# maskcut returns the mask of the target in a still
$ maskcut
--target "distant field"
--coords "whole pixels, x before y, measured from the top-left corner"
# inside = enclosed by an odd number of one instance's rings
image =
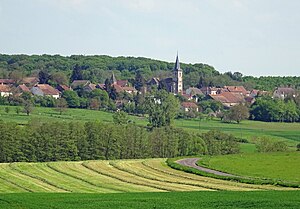
[[[295,183],[300,185],[300,152],[286,152],[284,153],[264,153],[227,155],[221,156],[203,157],[203,159],[199,161],[200,164],[210,168],[241,176],[255,177],[272,179]]]
[[[61,192],[66,193],[70,192],[77,193],[111,193],[134,192],[156,192],[191,191],[215,191],[219,190],[234,191],[276,190],[284,190],[290,188],[279,187],[268,185],[252,185],[200,176],[179,171],[171,168],[166,165],[165,159],[141,159],[139,160],[122,160],[100,161],[68,162],[32,163],[6,163],[0,164],[0,193],[46,192]]]
[[[295,147],[300,141],[300,123],[278,123],[270,122],[248,121],[243,121],[239,124],[233,124],[221,123],[218,119],[212,120],[175,120],[175,126],[199,132],[205,132],[214,129],[230,133],[239,138],[245,138],[251,141],[253,136],[269,136],[276,140],[284,141],[290,146]],[[4,110],[5,106],[0,106],[0,116],[3,121],[13,121],[22,124],[26,124],[30,120],[62,121],[95,121],[112,122],[112,113],[82,109],[69,109],[61,115],[53,108],[36,107],[30,117],[21,112],[18,116],[15,112],[15,107],[10,106],[10,112],[6,114]],[[146,125],[148,119],[140,117],[130,116],[130,120],[135,121],[137,124]],[[248,151],[253,151],[253,145],[249,147],[243,147]]]
[[[212,208],[225,209],[259,208],[262,209],[285,208],[299,208],[300,196],[300,191],[268,191],[266,192],[183,192],[161,193],[134,193],[112,194],[66,194],[62,193],[58,194],[52,194],[48,193],[40,194],[4,194],[0,195],[0,209],[46,209],[50,208],[61,209],[115,209],[117,208],[128,209],[195,209],[204,208],[208,209]]]

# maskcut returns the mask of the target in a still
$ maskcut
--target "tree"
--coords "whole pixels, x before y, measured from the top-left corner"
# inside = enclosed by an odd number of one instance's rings
[[[148,94],[146,97],[145,106],[145,110],[146,112],[149,116],[148,121],[149,119],[149,125],[152,127],[170,126],[174,118],[177,114],[179,110],[179,103],[175,96],[163,90],[159,90],[159,91],[155,90],[152,94]]]
[[[89,105],[90,109],[95,110],[99,110],[100,106],[100,102],[99,99],[94,98],[90,100]]]
[[[83,78],[82,69],[83,71],[82,67],[77,64],[73,67],[73,69],[71,77],[71,81],[78,80],[82,80]]]
[[[66,84],[68,83],[68,79],[65,73],[61,72],[56,72],[52,74],[51,79],[55,84]]]
[[[79,98],[76,92],[75,91],[67,90],[68,91],[64,91],[62,95],[62,99],[63,97],[66,101],[69,107],[74,108],[79,107],[80,103]]]
[[[67,102],[64,98],[60,98],[56,100],[56,108],[59,113],[60,113],[61,116],[62,112],[66,111],[66,109],[68,106]]]
[[[237,105],[231,108],[228,114],[228,118],[229,120],[233,120],[237,122],[238,123],[239,123],[243,120],[249,118],[249,112],[248,108],[244,105],[242,104],[238,104],[240,105]]]
[[[41,70],[38,75],[39,77],[39,82],[42,84],[47,84],[48,82],[51,78],[51,75],[47,72],[49,71],[43,70]]]
[[[31,102],[27,101],[26,101],[24,105],[24,111],[29,117],[30,114],[33,110],[33,106]]]
[[[118,111],[114,113],[113,117],[113,121],[115,124],[122,125],[127,124],[129,120],[128,115],[126,112],[120,111]]]
[[[140,71],[137,71],[134,82],[134,87],[139,91],[141,91],[142,87],[144,87],[145,83],[145,80],[142,75]]]

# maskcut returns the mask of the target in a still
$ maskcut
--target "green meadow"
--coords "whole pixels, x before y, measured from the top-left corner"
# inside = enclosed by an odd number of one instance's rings
[[[291,147],[295,147],[300,141],[300,123],[289,123],[267,122],[253,121],[247,120],[243,121],[239,124],[231,123],[233,124],[223,123],[218,119],[186,120],[181,119],[174,122],[175,126],[197,132],[205,132],[214,129],[235,135],[236,137],[246,139],[250,142],[253,142],[253,137],[262,136],[268,136],[276,140],[284,141]],[[32,113],[28,117],[25,113],[16,114],[14,106],[9,106],[10,111],[6,114],[5,110],[5,106],[0,106],[0,116],[2,121],[13,121],[22,124],[27,124],[30,120],[53,121],[93,121],[112,122],[112,113],[101,111],[82,109],[68,109],[60,115],[54,108],[35,107]],[[147,124],[147,117],[128,116],[130,120],[138,124],[145,125]],[[243,144],[241,149],[247,152],[252,152],[256,150],[253,144]]]
[[[277,181],[281,181],[295,183],[300,185],[300,152],[277,152],[275,153],[257,153],[253,154],[249,153],[236,154],[232,155],[214,156],[206,156],[201,159],[198,163],[203,166],[233,174],[240,176],[247,177],[266,179],[271,179]]]
[[[114,209],[120,208],[125,209],[195,209],[203,208],[208,209],[212,208],[225,209],[241,209],[258,208],[262,209],[285,208],[299,208],[300,196],[300,191],[270,191],[266,192],[262,191],[257,192],[189,192],[153,193],[132,193],[110,194],[85,194],[63,193],[57,194],[46,193],[30,194],[26,193],[20,194],[8,194],[0,195],[0,209],[46,209],[50,208],[61,209]]]

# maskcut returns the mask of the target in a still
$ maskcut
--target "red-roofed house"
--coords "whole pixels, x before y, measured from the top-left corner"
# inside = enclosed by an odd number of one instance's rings
[[[199,109],[198,108],[197,104],[196,104],[192,102],[182,102],[181,104],[181,108],[186,112],[193,111],[193,110],[198,112]]]
[[[10,86],[4,84],[0,84],[0,94],[2,97],[6,97],[12,94]]]
[[[222,92],[221,94],[213,95],[209,95],[210,97],[216,101],[217,101],[221,102],[224,106],[229,107],[237,105],[240,103],[245,103],[244,96],[239,93],[229,92]]]
[[[0,79],[0,85],[7,84],[9,84],[10,85],[15,83],[15,80],[11,79]]]
[[[69,90],[71,90],[71,88],[66,85],[60,84],[57,86],[57,90],[59,90],[61,92]]]
[[[117,85],[121,86],[122,87],[127,87],[128,85],[128,80],[117,80]]]
[[[17,89],[19,92],[31,92],[29,88],[24,84],[22,84],[18,86]]]
[[[285,88],[280,87],[276,88],[276,89],[273,94],[273,97],[277,98],[284,99],[288,96],[296,97],[296,91],[292,88],[287,88],[289,87]]]
[[[60,92],[58,90],[47,84],[39,84],[35,85],[35,86],[31,88],[31,92],[35,95],[42,96],[50,96],[56,99],[58,99],[60,96]]]
[[[247,90],[242,86],[224,86],[224,88],[228,90],[230,92],[235,93],[239,93],[245,96],[247,95]]]

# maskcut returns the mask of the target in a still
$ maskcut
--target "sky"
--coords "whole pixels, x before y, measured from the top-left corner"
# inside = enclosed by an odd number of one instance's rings
[[[178,51],[180,61],[186,63],[205,63],[215,67],[219,72],[240,72],[245,75],[260,76],[270,75],[275,76],[300,76],[300,0],[294,0],[156,0],[0,0],[0,54],[57,54],[68,56],[73,54],[92,55],[128,56],[145,57],[171,62],[175,62],[175,58]]]

